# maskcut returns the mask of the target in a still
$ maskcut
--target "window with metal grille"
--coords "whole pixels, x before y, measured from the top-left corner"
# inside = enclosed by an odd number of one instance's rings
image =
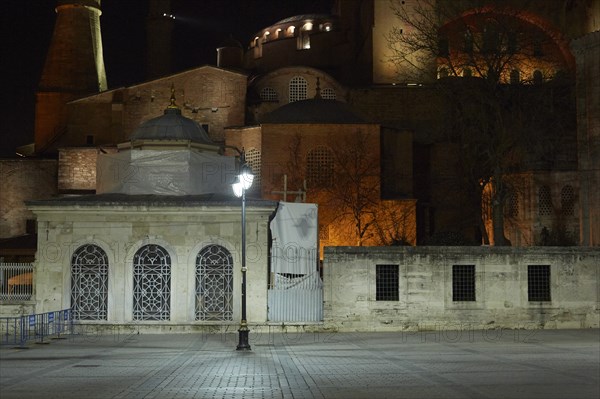
[[[476,301],[475,282],[475,265],[453,265],[452,272],[452,297],[453,301]]]
[[[217,245],[209,245],[201,250],[198,255],[196,261],[196,311],[195,309],[196,320],[228,321],[233,320],[233,259],[229,251],[224,247]]]
[[[278,100],[278,96],[276,90],[271,87],[265,87],[261,89],[260,93],[260,97],[262,101],[276,101]]]
[[[507,212],[509,217],[518,217],[519,213],[519,199],[518,194],[514,192],[510,194],[508,204],[508,212]]]
[[[551,196],[551,192],[549,186],[544,186],[539,187],[538,196],[538,214],[541,216],[545,216],[552,215],[553,211],[552,201]]]
[[[250,188],[251,192],[259,193],[261,185],[261,152],[254,148],[250,148],[245,154],[245,158],[247,163],[251,168],[254,175],[254,179],[252,185]]]
[[[334,164],[333,159],[333,155],[330,149],[324,146],[319,146],[309,151],[307,158],[307,184],[309,188],[325,188],[331,186],[333,179]]]
[[[561,211],[564,216],[574,216],[575,195],[573,187],[571,185],[567,185],[562,188],[561,193]]]
[[[133,320],[170,320],[170,309],[171,261],[170,256],[166,250],[158,245],[150,244],[142,247],[135,253],[133,261]]]
[[[322,99],[331,100],[336,100],[336,93],[334,89],[330,88],[325,88],[321,90],[321,95]]]
[[[307,99],[307,81],[303,77],[299,76],[294,76],[291,80],[289,84],[289,103],[293,102]]]
[[[329,225],[320,225],[319,228],[319,240],[324,241],[325,241],[329,240],[329,236],[330,232],[329,229]]]
[[[550,288],[550,265],[528,265],[528,301],[551,301]]]
[[[376,265],[376,301],[399,301],[399,265]]]
[[[105,252],[99,246],[88,244],[80,247],[73,253],[71,264],[71,307],[74,320],[107,320],[108,284],[108,258]]]

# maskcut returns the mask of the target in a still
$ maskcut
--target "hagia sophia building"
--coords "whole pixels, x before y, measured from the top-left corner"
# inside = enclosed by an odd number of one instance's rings
[[[484,201],[474,204],[460,182],[463,149],[447,135],[452,122],[451,104],[438,88],[443,81],[457,86],[477,78],[477,65],[446,65],[447,53],[394,60],[389,39],[391,30],[407,34],[414,28],[397,19],[391,4],[417,16],[417,1],[335,0],[330,14],[295,15],[273,23],[240,43],[232,37],[216,49],[216,63],[174,73],[169,57],[174,20],[161,17],[171,12],[171,0],[151,0],[147,22],[148,80],[126,87],[107,87],[101,31],[101,0],[57,0],[55,28],[36,95],[35,132],[34,142],[17,150],[26,157],[1,160],[0,239],[12,239],[12,249],[3,248],[5,261],[28,261],[35,254],[30,239],[35,231],[34,215],[26,203],[41,207],[44,200],[71,199],[59,205],[79,210],[78,196],[127,195],[204,195],[202,189],[176,187],[155,177],[151,188],[127,180],[142,178],[137,171],[105,163],[107,157],[133,165],[137,149],[146,155],[188,150],[185,160],[168,167],[193,169],[194,158],[233,157],[242,149],[257,178],[250,195],[264,205],[279,201],[319,203],[319,245],[426,245],[445,235],[460,237],[461,245],[495,244]],[[573,123],[566,123],[551,157],[530,155],[512,174],[521,184],[506,200],[504,234],[512,246],[536,246],[558,229],[572,237],[572,245],[600,246],[600,0],[534,0],[528,10],[510,14],[522,1],[459,1],[454,15],[443,22],[438,32],[446,44],[467,40],[464,26],[487,26],[485,21],[511,21],[518,35],[511,39],[526,56],[505,76],[499,77],[501,84],[546,87],[563,82],[572,92]],[[362,177],[380,221],[375,229],[356,229],[356,219],[338,217],[335,205],[323,200],[322,192],[342,181],[335,169],[340,156],[350,154],[371,166]],[[164,122],[180,128],[166,136],[143,133],[142,125],[156,129]],[[186,126],[191,120],[201,129],[192,133]],[[527,40],[527,36],[539,38],[539,47]],[[38,220],[38,235],[48,231]],[[484,241],[480,221],[490,238]],[[124,205],[111,197],[115,208]],[[236,168],[226,162],[222,168]]]

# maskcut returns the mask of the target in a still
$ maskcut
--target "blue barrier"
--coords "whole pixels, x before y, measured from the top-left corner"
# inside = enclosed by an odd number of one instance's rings
[[[61,338],[61,334],[71,333],[73,330],[73,324],[72,313],[70,309],[62,310],[44,313],[14,317],[0,317],[0,345],[18,345],[22,348],[29,341],[35,340],[38,343],[47,343],[48,338]]]

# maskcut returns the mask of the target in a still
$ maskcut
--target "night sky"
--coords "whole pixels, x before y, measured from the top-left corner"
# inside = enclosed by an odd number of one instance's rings
[[[55,0],[2,0],[0,14],[1,51],[0,56],[2,94],[0,134],[0,157],[12,157],[16,146],[33,142],[34,104],[35,94],[52,34],[55,18]],[[231,34],[245,46],[257,31],[286,17],[307,13],[327,13],[331,11],[332,0],[172,0],[173,13],[176,17],[174,36],[174,67],[177,71],[189,69],[200,65],[216,63],[216,47]],[[148,0],[102,0],[101,24],[105,63],[109,89],[140,82],[145,80],[145,20],[148,9]]]

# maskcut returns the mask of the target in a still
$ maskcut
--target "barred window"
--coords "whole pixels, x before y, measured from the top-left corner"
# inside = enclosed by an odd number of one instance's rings
[[[551,301],[550,288],[550,265],[528,265],[528,301]]]
[[[261,181],[261,152],[254,148],[250,148],[245,154],[245,158],[247,163],[251,168],[254,175],[253,185],[249,188],[253,192],[260,193]]]
[[[475,282],[475,265],[453,265],[452,272],[452,295],[453,301],[476,301]]]
[[[293,102],[307,99],[307,81],[303,77],[299,76],[294,76],[291,80],[289,84],[289,103]]]
[[[330,88],[325,88],[321,90],[321,95],[322,99],[329,100],[336,100],[336,93],[334,89]]]
[[[133,263],[133,320],[170,320],[170,302],[171,296],[170,292],[171,278],[171,261],[170,256],[166,250],[158,245],[149,244],[142,247],[135,253]]]
[[[573,216],[575,209],[575,195],[573,187],[571,185],[567,185],[562,188],[561,193],[561,211],[564,216]]]
[[[260,96],[261,100],[266,101],[276,101],[278,100],[278,96],[276,90],[271,87],[263,87],[260,92]]]
[[[514,218],[518,217],[519,213],[519,197],[517,193],[513,192],[512,192],[509,197],[508,206],[508,211],[507,213],[509,217],[513,217]]]
[[[333,155],[330,149],[324,146],[319,146],[309,151],[307,158],[307,184],[309,188],[325,188],[331,186],[333,179],[334,164],[333,159]]]
[[[196,320],[228,321],[233,320],[233,258],[229,251],[224,247],[217,245],[211,245],[202,249],[199,253],[196,260]]]
[[[538,197],[538,212],[540,216],[545,216],[552,215],[553,211],[552,201],[551,196],[551,192],[549,187],[544,185],[539,188]]]
[[[376,301],[399,301],[399,265],[376,265]]]
[[[106,254],[99,246],[88,244],[80,247],[73,253],[71,264],[71,307],[74,320],[107,320],[108,284],[108,259]]]

